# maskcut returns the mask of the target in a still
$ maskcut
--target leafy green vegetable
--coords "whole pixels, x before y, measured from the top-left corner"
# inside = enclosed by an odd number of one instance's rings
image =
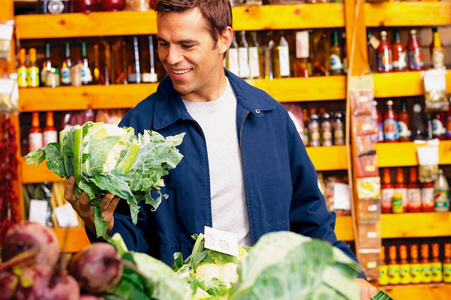
[[[361,269],[358,263],[346,256],[342,251],[326,242],[290,232],[276,232],[264,235],[251,249],[248,256],[238,266],[239,279],[234,285],[229,298],[230,300],[273,299],[308,299],[313,300],[326,299],[330,300],[337,299],[360,299],[360,293],[359,287],[355,280],[357,274]]]
[[[26,156],[28,165],[38,165],[47,159],[46,167],[59,176],[66,178],[73,175],[75,179],[75,193],[78,197],[83,191],[87,194],[95,208],[95,222],[97,236],[106,238],[107,224],[103,219],[99,201],[108,191],[128,201],[132,220],[136,225],[139,206],[139,201],[144,201],[156,210],[163,199],[168,197],[161,193],[160,189],[164,184],[162,177],[168,174],[169,170],[175,168],[183,157],[175,147],[183,142],[184,133],[173,136],[164,137],[155,131],[147,131],[135,137],[133,128],[123,127],[102,123],[88,122],[81,126],[75,125],[68,131],[60,131],[60,143],[50,143],[45,147],[33,150]],[[157,199],[152,198],[151,191],[156,191],[158,195]]]

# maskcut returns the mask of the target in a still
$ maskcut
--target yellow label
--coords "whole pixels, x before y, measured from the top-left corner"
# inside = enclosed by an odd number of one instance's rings
[[[387,285],[388,283],[388,269],[387,265],[381,265],[379,269],[379,279],[378,284],[381,285]]]
[[[388,283],[392,285],[396,285],[400,283],[399,266],[398,264],[394,264],[392,265],[388,265]]]
[[[421,275],[420,268],[421,268],[420,264],[410,264],[410,271],[411,283],[421,283]],[[451,277],[450,278],[451,280]]]
[[[443,266],[443,281],[447,283],[451,283],[451,263],[444,263]]]
[[[410,265],[408,264],[401,264],[399,267],[400,283],[403,284],[410,284],[411,282],[410,269]]]
[[[421,282],[424,283],[430,283],[432,279],[431,264],[429,263],[421,263]]]
[[[437,282],[442,282],[442,263],[440,262],[432,262],[431,265],[431,274],[432,278],[431,281],[436,283]]]
[[[19,87],[26,87],[28,86],[27,79],[27,71],[26,67],[21,67],[17,69],[18,78],[17,82]]]
[[[37,67],[29,67],[28,69],[27,80],[28,86],[33,87],[38,87],[39,85],[39,68]]]

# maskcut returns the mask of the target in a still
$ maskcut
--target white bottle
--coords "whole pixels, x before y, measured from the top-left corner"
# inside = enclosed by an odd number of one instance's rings
[[[442,169],[439,169],[438,176],[436,180],[435,181],[434,188],[435,210],[437,212],[445,212],[449,211],[449,188],[446,177],[444,176],[443,171]]]

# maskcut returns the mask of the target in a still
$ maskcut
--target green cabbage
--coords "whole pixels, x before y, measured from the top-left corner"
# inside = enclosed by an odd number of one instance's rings
[[[33,150],[26,156],[28,165],[38,165],[47,159],[46,167],[61,177],[67,178],[73,175],[76,183],[75,192],[78,197],[84,191],[88,196],[95,207],[94,220],[98,237],[108,238],[106,234],[108,224],[103,219],[99,200],[109,191],[128,202],[133,223],[136,224],[139,207],[137,202],[142,201],[153,206],[153,210],[157,209],[162,200],[168,198],[159,191],[164,184],[162,177],[168,174],[168,170],[175,168],[184,156],[175,148],[183,142],[184,133],[173,136],[164,137],[157,132],[147,130],[142,134],[135,136],[133,128],[123,127],[97,122],[88,122],[81,126],[75,125],[69,131],[64,130],[60,132],[60,143],[49,143],[46,147]],[[158,195],[155,200],[151,195],[151,191],[156,191]]]

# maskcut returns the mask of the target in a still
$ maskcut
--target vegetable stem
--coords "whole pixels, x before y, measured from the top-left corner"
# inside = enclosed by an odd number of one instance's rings
[[[83,138],[82,127],[79,125],[74,125],[74,144],[73,148],[74,156],[74,165],[73,163],[75,181],[76,185],[78,185],[82,178],[82,160],[83,152],[82,147],[83,141],[82,143]]]
[[[126,154],[123,159],[119,162],[117,168],[124,172],[124,174],[127,174],[130,170],[138,154],[140,147],[140,145],[135,141],[133,141],[133,142],[128,149]]]

